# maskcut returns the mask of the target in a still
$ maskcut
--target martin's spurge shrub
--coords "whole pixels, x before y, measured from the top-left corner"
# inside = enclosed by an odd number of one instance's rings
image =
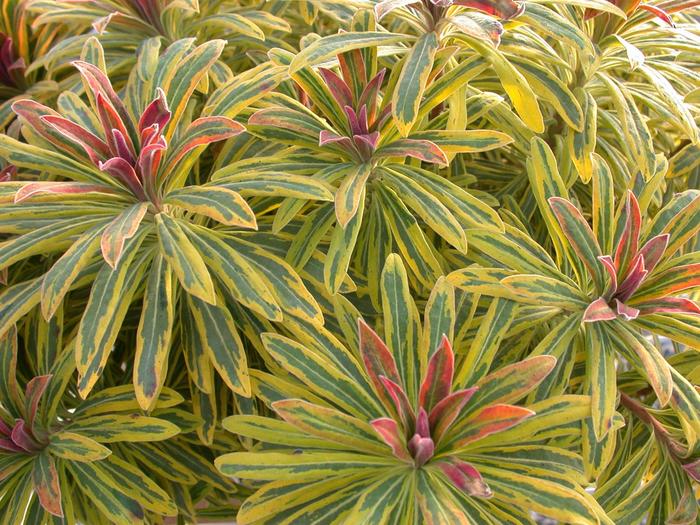
[[[527,525],[544,515],[565,525],[691,525],[700,523],[700,52],[700,3],[696,0],[210,0],[0,0],[0,525],[230,523],[248,524]]]

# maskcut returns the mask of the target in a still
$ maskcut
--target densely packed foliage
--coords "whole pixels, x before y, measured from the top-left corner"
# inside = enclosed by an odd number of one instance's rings
[[[533,524],[540,514],[565,524],[700,524],[700,303],[700,9],[696,0],[266,0],[0,0],[0,470],[0,524],[237,522],[243,524]]]

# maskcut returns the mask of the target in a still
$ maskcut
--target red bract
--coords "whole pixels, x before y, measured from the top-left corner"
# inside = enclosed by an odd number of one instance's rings
[[[368,68],[360,51],[352,51],[337,56],[339,64],[340,75],[329,69],[322,67],[318,70],[328,93],[343,111],[342,115],[324,114],[328,122],[337,122],[337,129],[326,129],[318,132],[318,145],[327,148],[329,152],[339,153],[344,159],[357,164],[374,164],[381,159],[397,157],[403,158],[410,157],[431,163],[447,165],[447,158],[444,152],[434,143],[428,140],[404,138],[381,144],[382,136],[381,131],[389,125],[388,121],[391,117],[391,103],[383,103],[381,89],[385,74],[385,69],[380,70],[370,80],[367,74]],[[290,122],[288,115],[281,115],[280,108],[270,107],[256,112],[249,120],[249,125],[280,127],[292,130],[298,123]]]
[[[675,28],[675,25],[667,12],[657,6],[651,5],[652,4],[641,3],[641,0],[608,0],[608,1],[621,9],[628,17],[633,14],[639,9],[641,9],[651,13],[669,25]],[[585,13],[584,18],[588,20],[601,14],[601,11],[588,8]]]
[[[26,68],[25,62],[23,58],[17,57],[12,38],[3,33],[0,33],[0,83],[13,88],[20,88],[25,85],[24,73]]]
[[[164,91],[156,87],[156,96],[145,108],[137,122],[133,121],[123,102],[113,88],[109,79],[98,67],[84,61],[76,61],[72,64],[77,68],[92,97],[94,111],[101,127],[98,134],[77,123],[65,118],[55,111],[29,99],[16,101],[11,108],[36,132],[62,152],[74,157],[82,157],[115,180],[138,200],[153,203],[158,209],[161,205],[160,189],[165,175],[160,173],[161,163],[168,147],[165,136],[165,129],[171,119],[171,115]],[[226,139],[241,132],[243,128],[240,124],[223,117],[203,117],[193,122],[188,129],[192,131],[193,138],[187,141],[170,157],[168,165],[171,169],[186,153],[203,144]],[[51,189],[70,193],[95,190],[95,186],[62,183]],[[210,136],[200,133],[199,127],[204,127],[212,123],[219,124],[228,131]],[[25,186],[18,201],[37,191],[48,191],[47,183]],[[162,170],[167,173],[172,169]]]
[[[700,284],[700,264],[688,264],[670,268],[662,267],[660,272],[654,273],[664,259],[673,254],[668,252],[670,234],[666,232],[659,233],[643,242],[641,213],[637,199],[632,192],[628,192],[624,210],[618,221],[616,247],[613,255],[601,255],[601,249],[590,228],[578,209],[566,199],[553,196],[549,201],[553,211],[572,248],[589,270],[595,281],[605,279],[606,285],[602,288],[602,282],[596,282],[596,287],[604,289],[602,295],[588,306],[583,319],[587,322],[606,321],[618,318],[631,321],[641,315],[657,313],[673,313],[700,314],[700,306],[692,300],[682,297],[670,296]]]
[[[381,70],[367,83],[359,97],[355,97],[350,87],[348,78],[345,77],[348,67],[343,67],[343,60],[342,55],[338,57],[341,62],[341,71],[344,77],[340,77],[330,70],[325,68],[318,69],[335,99],[343,109],[347,120],[346,130],[347,136],[324,130],[319,135],[319,145],[336,144],[361,161],[369,160],[376,149],[380,137],[379,130],[390,116],[392,110],[388,104],[377,116],[377,100],[380,88],[385,75],[385,69]]]
[[[367,374],[391,417],[382,417],[371,421],[372,427],[391,449],[394,456],[419,468],[433,459],[438,453],[445,437],[469,401],[479,388],[475,387],[453,391],[454,354],[449,340],[444,335],[438,348],[431,356],[419,390],[417,406],[412,406],[401,380],[393,356],[379,336],[361,319],[359,325],[360,350]],[[473,429],[461,432],[458,440],[453,444],[458,448],[499,431],[508,429],[534,414],[529,409],[508,405],[494,405],[481,410],[472,421]],[[474,466],[449,453],[442,455],[436,464],[456,487],[473,496],[480,497],[491,497],[491,491]]]
[[[47,435],[46,431],[35,425],[38,406],[51,378],[50,374],[36,377],[28,382],[25,389],[25,404],[23,417],[15,420],[14,424],[11,428],[6,422],[0,419],[0,448],[9,452],[14,452],[32,454],[38,453],[48,445]]]

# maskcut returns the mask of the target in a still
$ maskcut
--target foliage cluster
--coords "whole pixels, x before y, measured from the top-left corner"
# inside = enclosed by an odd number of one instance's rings
[[[700,12],[698,0],[195,0],[0,0],[0,525],[235,522],[245,524],[424,524],[529,525],[541,514],[564,525],[698,525],[700,462]]]

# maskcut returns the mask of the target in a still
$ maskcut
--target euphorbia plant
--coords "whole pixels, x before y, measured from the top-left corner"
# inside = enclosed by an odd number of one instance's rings
[[[61,99],[62,114],[31,100],[19,101],[13,107],[25,125],[29,145],[3,135],[0,145],[1,152],[26,177],[35,172],[37,181],[4,183],[4,195],[19,217],[38,218],[28,227],[18,221],[6,231],[18,235],[6,242],[0,264],[4,268],[41,252],[60,254],[46,274],[8,288],[0,299],[6,312],[0,332],[39,301],[46,319],[53,315],[70,290],[87,284],[79,279],[87,274],[93,290],[82,317],[76,340],[76,361],[80,375],[79,392],[85,397],[100,377],[129,306],[138,293],[143,295],[143,311],[137,337],[134,374],[137,397],[144,408],[152,407],[164,382],[175,319],[191,318],[197,340],[189,351],[207,356],[194,367],[213,365],[232,389],[246,396],[249,392],[245,350],[225,301],[238,302],[265,317],[280,320],[286,304],[292,314],[320,322],[322,312],[297,275],[284,261],[214,228],[215,223],[246,229],[256,228],[255,215],[240,194],[225,187],[198,182],[190,172],[207,145],[239,134],[244,128],[229,117],[210,115],[192,118],[186,109],[197,86],[219,55],[225,43],[216,40],[192,49],[192,41],[178,41],[168,48],[158,63],[151,63],[151,75],[163,83],[158,86],[132,75],[124,100],[114,91],[106,74],[92,63],[76,62],[90,99],[92,111],[74,94],[66,93]],[[216,344],[224,335],[235,344],[226,350]],[[56,214],[51,203],[60,202],[62,209]]]
[[[463,359],[456,360],[447,336],[435,337],[437,330],[454,328],[453,291],[442,279],[431,293],[423,334],[416,333],[416,316],[396,317],[411,311],[405,271],[397,256],[390,256],[382,277],[385,314],[395,325],[386,325],[387,344],[360,318],[357,335],[351,335],[359,348],[346,347],[325,330],[309,335],[302,326],[289,328],[304,344],[277,334],[264,334],[264,346],[278,365],[289,372],[289,377],[278,379],[259,373],[256,391],[281,420],[249,415],[232,416],[223,422],[227,430],[262,442],[251,451],[230,453],[217,459],[217,467],[228,475],[267,483],[244,503],[237,517],[239,523],[277,523],[281,520],[311,519],[329,523],[344,520],[355,523],[466,523],[525,519],[526,506],[562,520],[609,523],[603,512],[583,490],[567,481],[578,477],[579,458],[538,442],[557,426],[574,422],[586,415],[586,397],[564,396],[528,407],[514,405],[547,376],[556,362],[551,356],[537,356],[490,371],[493,347],[471,348]],[[483,334],[502,330],[503,317],[479,328]],[[512,308],[496,307],[505,318],[515,314]],[[540,467],[528,465],[535,456]],[[427,351],[437,339],[437,349]],[[498,336],[487,345],[497,345]]]
[[[417,280],[427,286],[442,273],[439,259],[425,236],[411,233],[421,220],[447,242],[462,251],[466,247],[463,229],[466,225],[499,230],[502,224],[496,213],[485,203],[429,169],[429,165],[445,165],[449,154],[485,151],[501,147],[511,139],[502,133],[486,130],[426,130],[401,138],[390,115],[392,85],[384,86],[385,72],[377,71],[376,50],[368,50],[370,59],[357,50],[338,56],[340,75],[328,68],[320,68],[318,73],[308,66],[292,75],[313,110],[283,94],[270,98],[270,106],[257,112],[249,120],[249,130],[260,137],[315,152],[315,177],[338,186],[335,195],[335,213],[337,223],[331,234],[324,274],[326,285],[331,292],[337,291],[353,261],[363,252],[371,262],[373,279],[369,284],[373,300],[378,301],[377,276],[393,242],[397,245]],[[299,236],[292,247],[293,261],[302,266],[332,224],[332,217],[325,213],[314,213],[303,222],[302,231],[316,234]],[[303,210],[305,202],[295,198],[279,206],[273,228],[281,229]],[[307,158],[296,158],[298,149],[290,149],[289,161],[285,163],[285,154],[279,154],[269,159],[284,166],[307,163]],[[274,58],[281,64],[289,63],[289,56],[279,51]],[[221,180],[225,182],[228,169],[224,167]],[[270,168],[261,164],[258,170],[262,172]],[[425,169],[411,159],[426,163]]]
[[[644,337],[647,330],[693,345],[693,324],[700,310],[694,301],[677,295],[687,293],[698,286],[697,252],[679,253],[700,227],[696,211],[700,203],[700,194],[692,189],[677,195],[641,228],[642,215],[636,197],[628,192],[622,205],[616,207],[611,175],[604,160],[597,156],[593,176],[593,226],[589,225],[580,211],[566,199],[567,193],[551,151],[542,140],[534,139],[532,143],[533,154],[529,172],[538,204],[558,254],[559,265],[517,228],[507,229],[504,235],[486,234],[475,243],[479,250],[485,250],[490,241],[494,250],[487,256],[509,270],[467,269],[453,273],[452,282],[467,290],[488,275],[485,292],[512,298],[528,304],[547,304],[559,308],[566,319],[556,328],[557,337],[567,342],[578,338],[579,327],[583,326],[587,368],[585,383],[590,391],[593,404],[592,428],[597,442],[601,441],[612,427],[616,403],[616,389],[612,379],[616,373],[616,350],[644,374],[662,407],[668,403],[676,385],[686,383],[682,376],[675,375],[657,347]],[[513,242],[522,242],[527,247],[518,259],[511,251]]]
[[[81,522],[130,524],[141,523],[149,512],[161,516],[177,515],[177,509],[169,495],[142,470],[111,450],[109,445],[122,441],[153,442],[165,440],[179,433],[180,428],[169,420],[140,414],[134,393],[120,388],[107,388],[82,402],[74,396],[72,347],[60,348],[51,367],[38,366],[49,373],[30,378],[22,388],[17,370],[19,349],[17,330],[13,327],[0,341],[0,369],[2,376],[0,387],[0,491],[3,503],[0,515],[3,523],[40,523],[56,518],[71,523]],[[178,404],[183,399],[169,390],[158,408],[162,409]],[[165,417],[180,420],[182,412],[172,408]],[[122,481],[104,485],[98,480],[110,478]],[[61,341],[42,341],[52,346]],[[41,331],[35,333],[41,341]]]
[[[588,525],[690,525],[698,521],[697,482],[700,477],[700,339],[698,243],[700,170],[697,0],[365,0],[0,0],[0,260],[0,524],[227,523],[535,525],[543,514],[561,523]]]

